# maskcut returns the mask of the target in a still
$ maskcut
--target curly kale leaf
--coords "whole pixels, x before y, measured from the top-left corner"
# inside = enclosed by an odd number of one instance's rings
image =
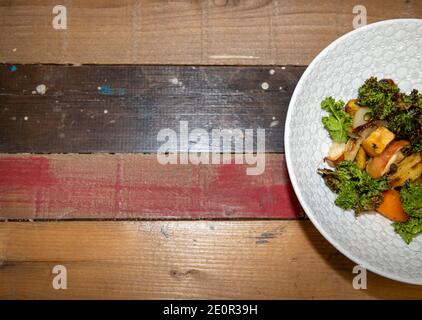
[[[391,131],[395,133],[398,137],[401,137],[406,138],[413,134],[413,133],[416,129],[416,122],[415,122],[412,114],[408,112],[402,112],[395,114],[387,124],[387,128]]]
[[[382,192],[390,188],[386,179],[372,179],[366,172],[359,169],[353,161],[342,161],[337,166],[335,170],[325,169],[320,169],[319,172],[327,185],[332,191],[338,194],[335,204],[344,209],[353,209],[357,214],[365,211],[369,211],[373,210],[381,204],[383,200]]]
[[[422,139],[420,139],[417,141],[412,142],[412,150],[417,153],[422,152]]]
[[[412,241],[414,237],[421,233],[422,233],[422,219],[420,218],[410,218],[409,220],[403,223],[393,223],[394,230],[402,237],[404,241],[408,244]]]
[[[400,195],[404,211],[411,217],[408,221],[400,223],[393,223],[394,230],[402,237],[405,242],[409,244],[417,234],[422,233],[422,185],[418,185],[407,183],[400,191]]]
[[[332,140],[336,142],[346,142],[348,139],[348,131],[352,125],[352,117],[343,110],[344,102],[340,100],[336,102],[332,97],[326,97],[321,103],[322,109],[326,111],[329,115],[322,118],[322,122],[325,128],[329,133]]]
[[[358,93],[358,104],[369,107],[371,111],[372,118],[382,120],[386,119],[397,110],[396,102],[399,95],[399,89],[392,80],[387,79],[383,79],[378,81],[376,77],[372,77],[367,79],[363,85],[359,88]]]
[[[371,111],[371,116],[373,120],[382,120],[386,121],[386,127],[395,134],[398,139],[410,140],[412,152],[421,152],[422,148],[422,95],[417,90],[413,90],[410,94],[401,93],[398,87],[392,80],[384,79],[378,81],[376,77],[371,77],[359,88],[358,97],[358,103],[369,107]]]
[[[417,91],[419,90],[413,89],[411,93],[408,95],[402,95],[402,98],[404,105],[405,108],[415,107],[416,108],[420,110],[418,111],[422,111],[422,94]]]
[[[422,185],[407,184],[400,190],[400,195],[402,202],[404,211],[410,216],[413,217],[422,218]]]

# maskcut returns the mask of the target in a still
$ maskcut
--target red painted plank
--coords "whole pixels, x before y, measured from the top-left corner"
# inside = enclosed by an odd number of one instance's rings
[[[280,154],[266,154],[266,169],[262,175],[250,176],[246,174],[247,165],[230,164],[212,165],[159,165],[155,154],[122,154],[118,155],[102,154],[71,154],[59,155],[0,155],[0,217],[10,219],[138,218],[297,218],[303,215],[288,179],[284,156]]]

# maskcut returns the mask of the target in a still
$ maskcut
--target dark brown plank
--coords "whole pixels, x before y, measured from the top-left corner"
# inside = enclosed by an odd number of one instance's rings
[[[157,134],[162,129],[169,128],[179,132],[180,121],[188,121],[190,130],[203,127],[211,136],[211,129],[253,129],[256,136],[256,128],[266,129],[266,152],[284,152],[283,140],[284,122],[289,100],[304,67],[214,67],[172,66],[133,66],[86,65],[80,66],[52,65],[0,65],[0,152],[51,152],[55,153],[70,152],[82,153],[89,152],[155,152],[162,142],[157,142]],[[35,88],[40,85],[46,85],[46,94],[39,94]],[[208,151],[205,146],[201,151]]]

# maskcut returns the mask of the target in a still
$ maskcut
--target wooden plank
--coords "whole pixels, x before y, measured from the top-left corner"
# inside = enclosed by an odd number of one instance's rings
[[[189,130],[200,128],[206,131],[206,142],[196,150],[209,151],[212,129],[253,129],[255,137],[257,128],[265,129],[266,152],[284,152],[283,134],[286,112],[292,92],[304,68],[300,67],[200,67],[178,66],[89,66],[27,65],[0,65],[0,152],[49,152],[53,153],[74,152],[154,152],[164,143],[156,141],[160,130],[168,128],[174,130],[180,139],[180,121],[187,121]],[[169,149],[178,149],[178,140],[174,141]],[[230,146],[224,150],[222,144],[220,150],[231,152]],[[195,143],[186,141],[191,148]]]
[[[89,219],[106,218],[110,219],[139,218],[280,218],[286,219],[303,217],[303,213],[288,179],[284,155],[278,154],[265,154],[265,170],[262,175],[247,175],[246,169],[254,166],[245,164],[195,165],[191,164],[181,165],[160,165],[155,154],[121,154],[117,155],[103,154],[79,155],[72,154],[62,155],[8,155],[2,154],[0,158],[0,218],[7,219]]]
[[[152,299],[283,299],[422,299],[422,287],[399,283],[368,272],[367,290],[355,290],[352,285],[354,264],[333,248],[316,230],[309,221],[223,221],[85,222],[70,222],[0,223],[0,299],[60,299],[69,298],[90,299],[129,298]],[[52,289],[53,267],[59,264],[67,268],[67,290],[56,290]]]
[[[133,63],[150,64],[248,64],[307,65],[325,47],[341,35],[353,29],[353,8],[358,4],[366,6],[368,23],[395,18],[422,18],[422,2],[415,0],[402,1],[390,0],[364,0],[357,2],[353,0],[340,1],[332,0],[306,1],[272,0],[214,0],[196,1],[186,0],[156,1],[152,0],[138,1],[127,0],[116,2],[112,0],[97,1],[65,0],[59,2],[67,8],[68,30],[54,30],[52,26],[52,9],[58,3],[50,0],[36,1],[12,1],[0,0],[0,61],[16,63],[84,63],[129,64]]]

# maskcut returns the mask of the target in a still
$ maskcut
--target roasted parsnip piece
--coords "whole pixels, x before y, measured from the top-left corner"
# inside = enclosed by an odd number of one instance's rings
[[[389,181],[391,186],[394,187],[402,186],[408,181],[414,181],[420,178],[422,173],[422,158],[421,153],[415,153],[405,158],[397,165],[397,169],[394,173],[389,176]]]
[[[367,153],[368,154],[373,157],[380,155],[385,149],[389,143],[393,141],[396,135],[384,127],[379,127],[374,131],[363,141],[362,145]]]
[[[357,166],[360,170],[365,170],[366,166],[367,158],[365,150],[364,151],[363,147],[360,147],[357,154],[356,158],[356,162]]]
[[[354,116],[357,111],[358,111],[360,107],[357,103],[357,99],[350,99],[345,106],[345,110],[349,115]]]

